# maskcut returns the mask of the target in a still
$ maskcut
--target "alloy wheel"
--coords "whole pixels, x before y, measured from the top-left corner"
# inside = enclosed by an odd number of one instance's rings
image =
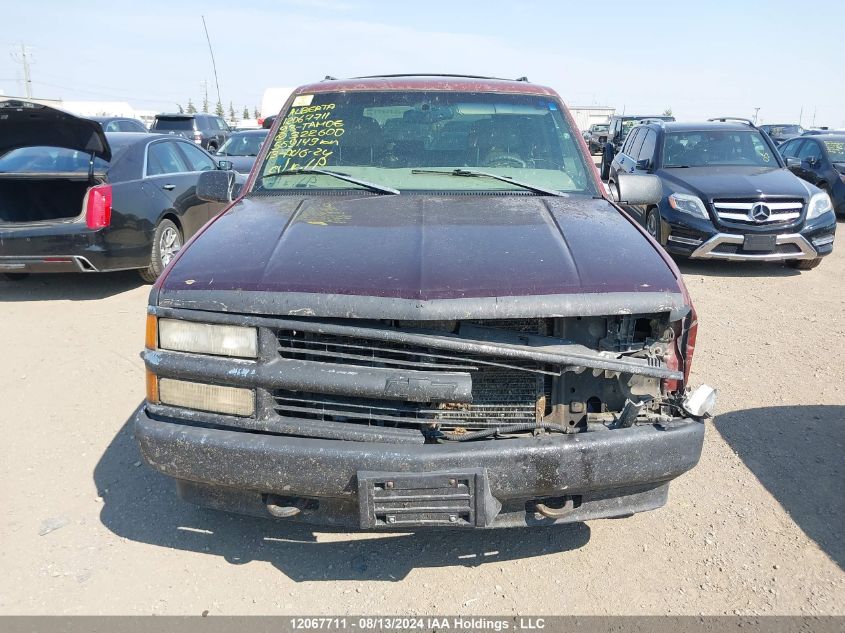
[[[162,233],[159,242],[160,259],[163,266],[167,266],[172,259],[180,249],[182,245],[180,236],[177,230],[171,227],[167,227]]]

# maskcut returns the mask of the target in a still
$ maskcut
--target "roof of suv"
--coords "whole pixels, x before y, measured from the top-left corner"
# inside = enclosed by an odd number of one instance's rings
[[[706,121],[704,122],[667,122],[662,124],[650,123],[645,125],[656,128],[661,128],[667,131],[680,132],[689,132],[715,130],[742,131],[754,130],[755,128],[747,124],[739,122],[724,122]]]
[[[514,80],[458,75],[434,75],[419,74],[415,75],[397,75],[340,79],[329,79],[299,87],[293,94],[307,94],[323,92],[384,90],[399,91],[463,91],[529,94],[551,96],[557,96],[556,92],[550,88],[522,80]]]

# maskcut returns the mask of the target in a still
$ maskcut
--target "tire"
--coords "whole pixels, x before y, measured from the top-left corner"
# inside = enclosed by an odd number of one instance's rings
[[[181,231],[175,223],[168,219],[164,219],[158,224],[154,233],[150,265],[146,268],[139,270],[139,274],[145,282],[154,283],[166,266],[176,254],[184,243]]]
[[[30,273],[2,273],[0,276],[1,277],[9,281],[19,281],[28,277]]]
[[[815,268],[819,266],[823,258],[814,258],[816,259],[804,260],[788,260],[785,262],[786,266],[794,269],[801,270],[810,270]]]
[[[645,227],[647,231],[657,242],[662,244],[661,237],[662,239],[661,220],[659,212],[657,208],[652,208],[647,211],[645,219]]]

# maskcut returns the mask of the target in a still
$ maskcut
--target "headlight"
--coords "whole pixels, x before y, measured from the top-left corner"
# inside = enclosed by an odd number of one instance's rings
[[[246,358],[257,358],[257,328],[237,326],[209,324],[164,318],[158,320],[158,347],[162,349],[195,353]]]
[[[832,203],[829,195],[825,192],[819,192],[811,197],[808,207],[807,218],[809,220],[818,217],[827,212],[832,211]]]
[[[158,401],[163,404],[198,410],[247,417],[255,414],[255,396],[253,390],[248,389],[191,382],[161,377],[158,381]]]
[[[702,201],[696,196],[679,193],[673,193],[668,198],[669,204],[673,209],[686,214],[704,219],[710,219]]]

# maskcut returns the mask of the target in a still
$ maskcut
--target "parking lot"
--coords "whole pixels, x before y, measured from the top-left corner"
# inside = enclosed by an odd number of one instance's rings
[[[692,383],[708,382],[720,389],[719,417],[708,423],[702,462],[672,485],[669,504],[656,512],[560,528],[407,534],[349,534],[293,527],[277,522],[221,514],[188,506],[176,498],[170,481],[142,465],[129,421],[144,394],[142,347],[147,290],[135,273],[33,276],[18,282],[0,281],[4,356],[0,368],[0,417],[6,437],[2,473],[2,569],[0,609],[3,613],[57,614],[440,613],[845,614],[843,451],[845,444],[845,292],[845,250],[838,248],[818,269],[803,273],[771,264],[686,263],[681,266],[699,313],[700,327]]]

